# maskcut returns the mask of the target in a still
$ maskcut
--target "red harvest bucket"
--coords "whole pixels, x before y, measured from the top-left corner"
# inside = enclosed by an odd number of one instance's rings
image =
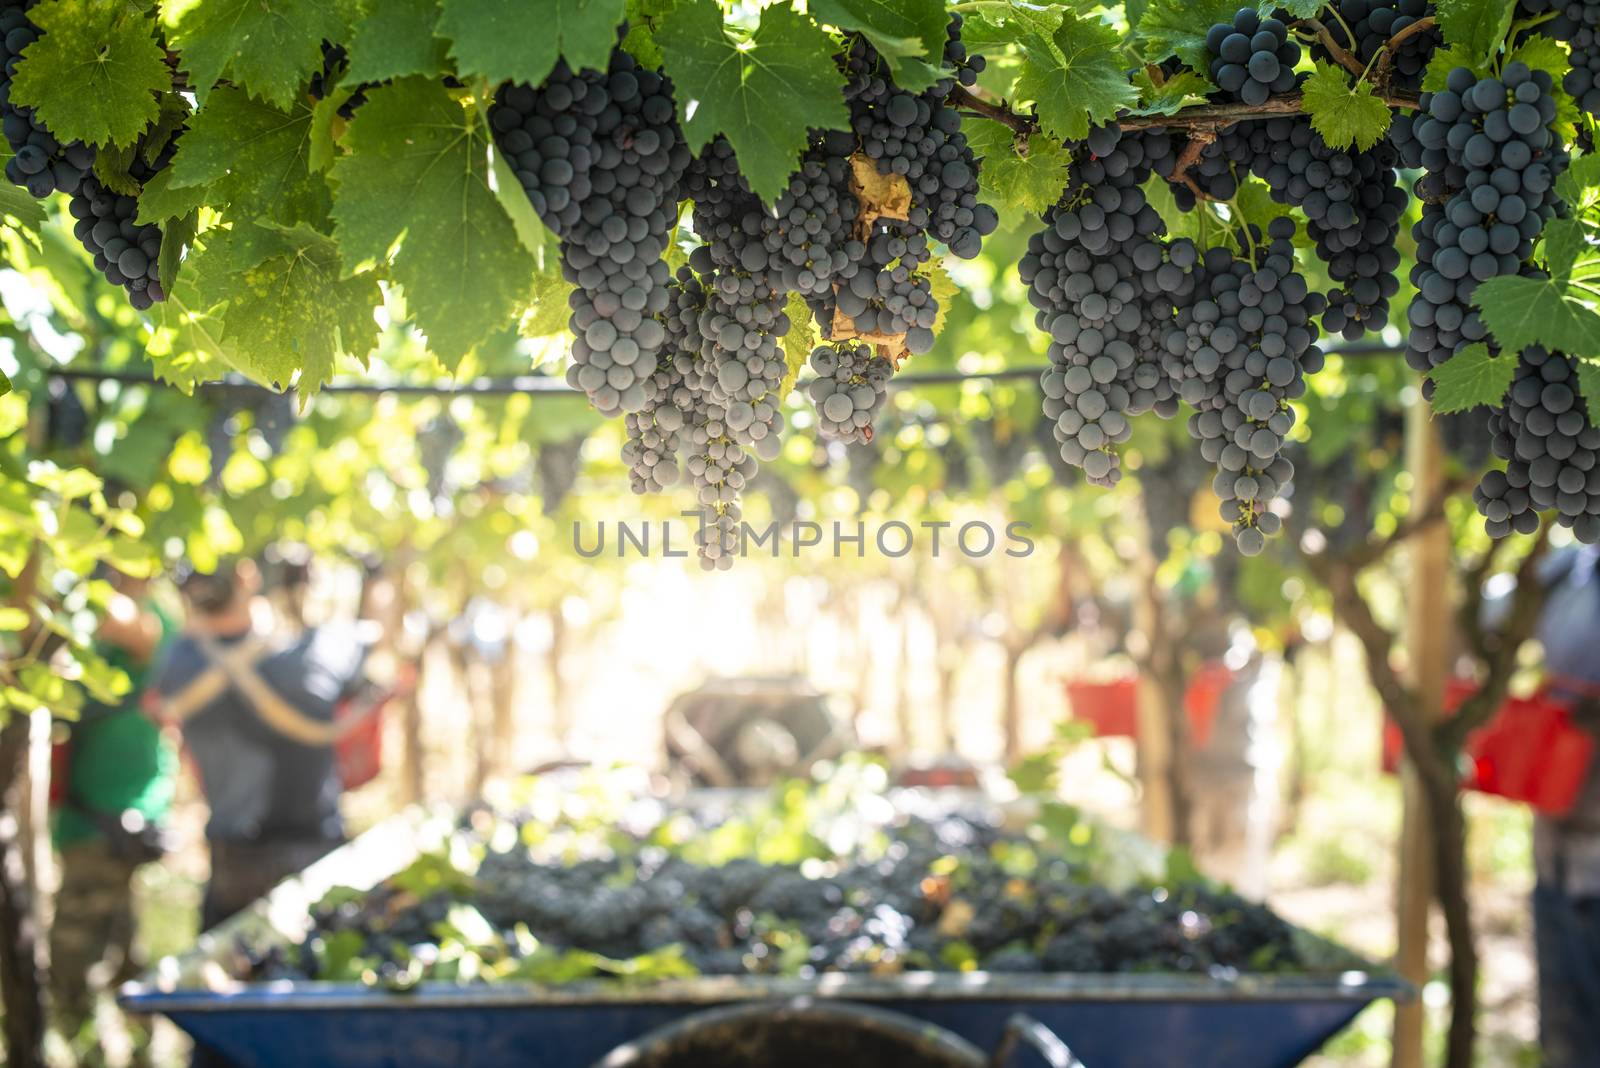
[[[1527,803],[1547,815],[1560,816],[1569,813],[1586,779],[1594,754],[1595,738],[1573,722],[1570,706],[1542,689],[1527,698],[1508,697],[1487,724],[1469,734],[1464,748],[1473,765],[1463,778],[1463,787]],[[1383,768],[1391,773],[1397,768],[1404,744],[1397,724],[1385,720]],[[1452,715],[1477,688],[1472,682],[1458,679],[1450,681],[1445,696],[1445,714]]]
[[[378,775],[382,765],[383,710],[389,699],[385,697],[373,705],[364,704],[357,706],[350,702],[339,705],[334,722],[356,717],[349,730],[334,743],[335,757],[342,785],[345,790],[353,790],[373,780]]]
[[[1137,679],[1129,677],[1108,682],[1067,681],[1066,688],[1074,717],[1086,721],[1093,726],[1097,736],[1104,737],[1120,736],[1133,737],[1137,735]]]
[[[1074,717],[1089,722],[1098,737],[1137,737],[1138,680],[1132,676],[1107,682],[1068,680],[1065,685]],[[1203,665],[1190,682],[1184,695],[1184,706],[1188,720],[1191,745],[1204,749],[1209,743],[1221,696],[1232,683],[1233,673],[1223,664],[1213,661]]]

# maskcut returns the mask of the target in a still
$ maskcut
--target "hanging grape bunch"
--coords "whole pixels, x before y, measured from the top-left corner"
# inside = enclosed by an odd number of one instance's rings
[[[1467,344],[1486,340],[1489,331],[1471,302],[1478,285],[1495,277],[1520,275],[1546,222],[1556,212],[1555,180],[1567,164],[1567,156],[1550,128],[1557,116],[1550,75],[1513,61],[1498,78],[1479,79],[1465,67],[1450,71],[1444,91],[1422,95],[1423,110],[1412,126],[1425,172],[1417,187],[1435,195],[1415,229],[1418,247],[1413,279],[1418,289],[1409,309],[1408,362],[1420,371],[1441,365]]]
[[[662,258],[676,220],[677,186],[690,158],[676,124],[671,86],[656,72],[640,70],[631,55],[615,50],[607,72],[573,72],[562,63],[543,86],[508,85],[498,93],[490,120],[498,142],[539,216],[561,240],[562,273],[573,286],[571,325],[575,338],[568,383],[584,390],[597,409],[608,416],[637,411],[645,404],[646,384],[665,333],[654,316],[664,310],[669,269]]]
[[[827,439],[861,443],[871,442],[873,435],[873,421],[883,402],[894,368],[890,360],[875,353],[869,345],[847,343],[837,346],[822,345],[812,351],[808,364],[816,376],[806,388],[819,416],[819,432]]]
[[[1252,105],[1262,105],[1271,94],[1290,92],[1299,83],[1294,69],[1301,56],[1299,45],[1289,38],[1286,25],[1276,17],[1261,18],[1256,8],[1240,8],[1231,23],[1214,24],[1206,34],[1206,48],[1213,58],[1208,69],[1211,79],[1227,97]]]
[[[74,194],[93,165],[95,155],[93,148],[80,142],[61,144],[30,109],[12,104],[10,97],[11,81],[22,52],[39,38],[37,29],[27,17],[25,0],[7,0],[0,7],[0,36],[3,40],[4,67],[0,75],[0,124],[13,154],[5,168],[6,178],[39,199],[58,191]]]
[[[1537,26],[1537,32],[1570,45],[1570,66],[1562,79],[1562,87],[1581,109],[1592,116],[1600,116],[1600,0],[1519,0],[1518,18],[1543,19]]]
[[[1338,0],[1330,5],[1338,17],[1326,20],[1325,25],[1335,43],[1349,52],[1362,64],[1374,63],[1384,51],[1388,51],[1388,75],[1393,86],[1414,90],[1420,87],[1424,70],[1442,36],[1437,28],[1423,28],[1404,34],[1408,27],[1433,14],[1432,3],[1427,0]],[[1318,41],[1312,44],[1311,51],[1319,59],[1330,59],[1329,50]],[[1390,40],[1403,34],[1398,47],[1389,47]]]
[[[944,317],[939,257],[976,257],[1008,206],[1043,216],[1017,266],[1048,350],[1038,431],[1023,435],[1072,477],[1116,486],[1138,416],[1185,414],[1241,549],[1256,553],[1280,525],[1290,467],[1282,452],[1324,336],[1353,341],[1390,326],[1408,243],[1398,233],[1411,194],[1419,199],[1405,328],[1406,355],[1438,411],[1491,407],[1498,471],[1477,494],[1491,534],[1532,530],[1543,512],[1592,539],[1593,337],[1600,328],[1587,266],[1597,211],[1588,194],[1563,205],[1572,143],[1585,147],[1599,96],[1600,0],[1519,0],[1505,30],[1429,0],[1330,0],[1314,10],[1181,4],[1049,6],[1037,28],[1005,5],[974,5],[901,38],[859,5],[767,4],[729,14],[712,34],[709,3],[570,29],[547,57],[485,57],[450,16],[422,29],[388,27],[419,50],[397,66],[360,31],[376,10],[286,30],[281,62],[253,65],[219,27],[184,11],[160,18],[146,5],[93,5],[91,32],[81,33],[69,0],[0,0],[0,122],[12,151],[6,178],[49,206],[11,198],[6,227],[70,226],[100,273],[141,310],[165,298],[175,271],[191,272],[195,298],[147,325],[152,345],[187,345],[188,367],[233,363],[251,376],[312,386],[376,346],[379,302],[394,293],[407,323],[451,367],[509,324],[543,323],[531,295],[563,291],[573,347],[565,378],[602,414],[622,418],[630,486],[642,494],[680,487],[704,508],[701,563],[723,569],[737,553],[745,489],[782,452],[791,406],[808,402],[819,437],[869,450],[896,369],[933,347]],[[90,73],[116,69],[124,95],[88,92]],[[968,40],[1006,58],[991,70]],[[541,224],[557,247],[547,271]]]

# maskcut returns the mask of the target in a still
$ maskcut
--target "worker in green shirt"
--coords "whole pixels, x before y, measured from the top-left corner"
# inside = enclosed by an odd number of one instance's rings
[[[97,993],[136,975],[135,926],[131,881],[139,865],[161,857],[163,824],[174,795],[178,755],[140,706],[152,667],[166,640],[177,632],[177,623],[150,595],[145,581],[113,574],[118,592],[94,636],[101,655],[128,675],[132,687],[115,707],[91,702],[70,725],[64,760],[58,763],[54,835],[61,859],[61,877],[51,934],[52,986],[57,1028],[71,1042],[93,1016]]]

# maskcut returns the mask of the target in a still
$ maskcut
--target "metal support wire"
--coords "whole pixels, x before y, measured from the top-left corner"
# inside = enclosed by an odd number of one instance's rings
[[[455,384],[375,383],[352,382],[327,384],[320,388],[319,393],[346,395],[386,395],[465,397],[489,397],[519,395],[584,396],[583,391],[568,385],[562,377],[546,375],[527,375],[510,377],[486,377]],[[982,371],[910,371],[898,373],[889,381],[891,390],[962,384],[971,381],[1038,380],[1050,365],[1042,364]],[[47,377],[71,381],[115,382],[127,385],[177,388],[168,383],[144,373],[105,369],[78,369],[67,367],[45,371]],[[1386,357],[1400,355],[1404,349],[1379,342],[1362,342],[1331,349],[1327,354],[1350,358]],[[233,391],[273,393],[278,392],[235,375],[219,381],[198,383],[196,389],[209,392]]]

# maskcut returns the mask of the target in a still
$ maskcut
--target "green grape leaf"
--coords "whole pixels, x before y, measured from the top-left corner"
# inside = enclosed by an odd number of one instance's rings
[[[1003,216],[1012,217],[1025,213],[1042,214],[1059,200],[1070,175],[1071,153],[1060,142],[1036,132],[1026,141],[1027,155],[1020,155],[1011,129],[993,120],[968,120],[964,127],[970,147],[982,163],[979,170],[980,190],[984,200],[994,205]]]
[[[0,370],[0,396],[4,396],[12,391],[12,384],[10,380],[3,370]]]
[[[568,299],[574,288],[552,264],[550,269],[534,273],[532,293],[527,302],[526,310],[518,325],[518,333],[524,337],[547,337],[566,333],[571,311]]]
[[[1577,157],[1556,181],[1555,187],[1558,195],[1576,215],[1581,216],[1600,203],[1600,155],[1592,153]]]
[[[1012,93],[1022,99],[1034,101],[1044,131],[1061,139],[1074,140],[1086,137],[1091,123],[1107,122],[1122,108],[1136,105],[1139,96],[1128,80],[1117,33],[1110,26],[1093,17],[1082,18],[1067,10],[1052,35],[1046,38],[1034,33],[1024,33],[1017,39],[1027,58],[1014,84]]]
[[[833,39],[788,3],[765,8],[755,32],[742,42],[728,35],[716,0],[690,0],[665,18],[656,36],[667,55],[666,71],[673,79],[688,146],[696,152],[721,132],[733,147],[750,188],[768,204],[783,190],[813,129],[847,129],[849,114],[842,97],[843,75],[833,63]]]
[[[141,183],[132,177],[131,169],[137,158],[137,147],[133,144],[122,146],[102,146],[96,151],[93,167],[94,176],[110,190],[125,195],[136,196],[141,193]]]
[[[678,0],[626,0],[625,18],[629,29],[622,43],[622,48],[637,59],[642,66],[651,69],[661,69],[665,58],[655,38],[655,31],[661,19],[678,6]]]
[[[186,99],[179,93],[163,93],[160,99],[158,118],[140,140],[138,147],[139,155],[147,165],[154,166],[179,134],[186,129],[193,110]]]
[[[1132,82],[1139,93],[1139,105],[1129,111],[1138,115],[1171,115],[1188,103],[1201,101],[1216,90],[1207,78],[1186,69],[1157,83],[1151,68],[1145,67],[1135,72]]]
[[[204,186],[172,187],[172,167],[167,167],[157,172],[144,184],[138,198],[136,219],[139,224],[162,224],[167,220],[184,216],[199,209],[207,203],[210,191]]]
[[[223,346],[222,335],[221,306],[206,303],[195,288],[190,271],[177,279],[164,300],[142,314],[151,328],[144,352],[151,361],[156,375],[186,394],[192,394],[197,383],[218,380],[230,369],[236,370]]]
[[[501,206],[510,218],[518,239],[527,250],[543,261],[552,262],[557,246],[555,237],[539,218],[524,188],[517,179],[513,170],[497,147],[491,144],[489,149],[491,156],[491,186]]]
[[[450,53],[461,76],[480,76],[492,84],[507,80],[535,85],[542,83],[561,57],[574,69],[605,70],[616,41],[616,28],[624,17],[624,0],[546,0],[531,5],[524,0],[444,0],[437,32],[451,41]]]
[[[1309,19],[1317,16],[1324,4],[1324,0],[1286,0],[1278,5],[1279,10],[1286,11],[1293,19]]]
[[[818,341],[814,315],[802,296],[798,293],[791,293],[787,302],[786,313],[790,321],[790,330],[782,340],[786,369],[778,391],[778,397],[780,401],[787,397],[793,390],[797,382],[799,372],[805,365]]]
[[[1558,279],[1570,278],[1581,253],[1589,248],[1583,232],[1583,225],[1573,218],[1552,220],[1546,227],[1541,242],[1543,258],[1551,275]]]
[[[916,272],[929,280],[932,298],[938,303],[938,309],[934,324],[930,329],[937,336],[942,334],[953,300],[959,295],[959,288],[941,261],[934,259],[925,262]]]
[[[949,20],[942,0],[809,0],[808,10],[820,21],[844,30],[861,32],[889,62],[896,84],[903,89],[918,91],[928,88],[938,77]]]
[[[341,278],[338,248],[332,239],[302,224],[288,229],[240,225],[212,234],[201,256],[203,269],[195,273],[204,280],[202,291],[209,301],[227,304],[222,316],[225,343],[234,363],[243,365],[250,376],[282,387],[294,382],[300,390],[314,390],[331,378],[340,351],[363,359],[376,344],[378,331],[373,309],[382,301],[376,278],[372,272]]]
[[[1509,0],[1438,0],[1435,16],[1446,46],[1457,47],[1477,65],[1487,65],[1496,55],[1510,28],[1517,5]]]
[[[337,140],[345,128],[347,121],[338,113],[354,94],[354,88],[340,85],[334,87],[312,106],[312,116],[307,157],[308,166],[313,172],[324,172],[330,167],[338,151]]]
[[[448,43],[433,33],[441,14],[440,0],[385,0],[356,22],[348,43],[349,65],[341,82],[353,86],[365,83],[380,83],[394,78],[418,75],[437,77],[448,71]]]
[[[1372,148],[1388,129],[1391,113],[1383,100],[1374,95],[1372,83],[1361,78],[1352,82],[1348,73],[1334,64],[1318,61],[1303,87],[1303,104],[1311,119],[1313,127],[1330,147],[1347,148],[1353,144],[1363,150]]]
[[[174,291],[180,266],[188,247],[196,236],[199,217],[198,210],[192,210],[180,218],[171,219],[164,227],[158,259],[158,275],[163,291],[169,293]]]
[[[1473,300],[1494,339],[1506,350],[1516,352],[1535,344],[1569,353],[1600,353],[1600,315],[1595,308],[1595,298],[1588,291],[1561,277],[1541,279],[1512,276],[1503,276],[1484,282],[1474,291]]]
[[[1549,74],[1558,87],[1566,73],[1571,70],[1571,60],[1565,44],[1540,33],[1533,33],[1507,55],[1506,62],[1522,62],[1533,70],[1542,70]]]
[[[33,108],[58,140],[129,146],[160,113],[157,95],[171,89],[171,79],[162,48],[153,35],[154,23],[135,5],[93,0],[47,0],[28,9],[28,17],[39,29],[39,38],[24,49],[10,86],[10,99],[16,104]]]
[[[1211,26],[1218,23],[1232,23],[1236,13],[1243,7],[1254,6],[1263,13],[1267,13],[1278,5],[1263,0],[1253,5],[1246,0],[1152,0],[1137,25],[1137,35],[1143,44],[1142,55],[1146,63],[1158,63],[1175,54],[1192,69],[1202,72],[1208,71],[1210,58],[1205,45],[1205,36]]]
[[[35,230],[46,222],[47,216],[43,203],[33,197],[25,190],[4,180],[0,185],[0,215],[11,220],[24,229]],[[10,161],[10,151],[0,151],[0,168]]]
[[[1502,404],[1514,376],[1518,361],[1512,356],[1494,357],[1486,344],[1479,342],[1466,347],[1429,372],[1428,376],[1435,386],[1431,407],[1436,414],[1459,412],[1482,406],[1498,406]]]
[[[1580,393],[1585,401],[1590,422],[1594,425],[1600,425],[1600,360],[1593,356],[1580,356],[1574,358]]]
[[[455,364],[481,340],[509,323],[536,266],[490,187],[488,150],[480,121],[440,84],[421,79],[406,79],[374,90],[351,122],[344,140],[349,151],[333,163],[335,229],[348,271],[387,259],[398,242],[389,276],[405,290],[406,303],[429,340],[430,351],[450,365]]]
[[[1487,72],[1488,68],[1487,64],[1482,58],[1469,54],[1466,49],[1458,46],[1437,48],[1425,69],[1422,87],[1423,92],[1438,92],[1446,89],[1448,74],[1456,68],[1465,67],[1480,75]]]
[[[286,110],[295,103],[310,75],[323,67],[322,41],[342,41],[348,38],[344,5],[326,0],[202,0],[196,4],[178,0],[162,0],[163,12],[171,26],[172,41],[178,47],[197,99],[203,106],[216,83],[224,76],[253,95]]]
[[[1244,223],[1258,227],[1264,234],[1273,219],[1291,215],[1291,208],[1272,199],[1270,190],[1265,182],[1250,175],[1240,184],[1232,203]],[[1297,247],[1304,247],[1311,241],[1302,228],[1297,228],[1295,239]]]
[[[240,89],[221,85],[213,91],[206,106],[196,112],[171,161],[169,191],[201,185],[209,190],[208,202],[214,205],[233,204],[248,206],[255,221],[316,223],[325,218],[332,201],[325,180],[309,168],[313,112],[308,100],[296,100],[287,110],[253,98]]]

